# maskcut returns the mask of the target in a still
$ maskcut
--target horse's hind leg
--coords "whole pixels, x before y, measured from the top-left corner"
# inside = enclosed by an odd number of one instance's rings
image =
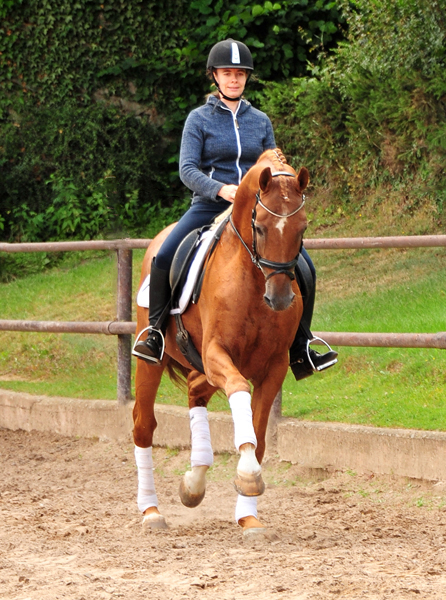
[[[182,503],[186,506],[192,508],[198,506],[204,498],[206,485],[206,472],[213,463],[213,455],[207,411],[207,405],[216,388],[209,385],[205,376],[195,370],[188,375],[188,386],[191,438],[191,470],[186,472],[181,482],[179,492]]]
[[[143,526],[154,529],[167,528],[165,518],[158,512],[158,501],[156,493],[153,472],[152,446],[153,442],[153,434],[157,425],[154,412],[155,397],[162,377],[163,368],[149,364],[139,358],[137,362],[135,383],[136,397],[133,413],[134,426],[133,435],[135,446],[135,457],[138,470],[138,494],[137,499],[138,507],[143,514]]]

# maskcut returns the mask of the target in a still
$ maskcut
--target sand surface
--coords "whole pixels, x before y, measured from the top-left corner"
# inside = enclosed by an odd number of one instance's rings
[[[206,496],[201,506],[190,510],[181,505],[177,492],[182,472],[187,468],[189,453],[155,448],[155,478],[161,509],[169,524],[169,530],[143,532],[136,504],[137,479],[132,443],[68,438],[53,435],[0,430],[0,598],[15,600],[105,600],[123,597],[127,600],[164,600],[190,598],[229,600],[243,598],[258,600],[282,598],[298,600],[342,598],[361,599],[446,599],[446,483],[425,482],[344,472],[317,473],[271,459],[263,466],[267,489],[259,501],[259,516],[275,535],[269,541],[247,540],[233,520],[236,496],[232,484],[237,458],[231,455],[219,455],[209,475]]]

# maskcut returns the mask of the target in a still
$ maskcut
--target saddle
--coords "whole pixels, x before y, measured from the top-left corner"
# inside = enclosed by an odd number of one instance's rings
[[[172,291],[171,312],[175,318],[177,328],[176,341],[180,350],[188,361],[195,369],[204,374],[204,369],[202,359],[183,324],[181,316],[188,304],[198,302],[206,269],[205,264],[213,252],[229,219],[228,216],[215,227],[215,225],[207,226],[193,231],[187,235],[178,248],[173,259],[170,271],[170,283]],[[193,274],[191,272],[193,264]]]

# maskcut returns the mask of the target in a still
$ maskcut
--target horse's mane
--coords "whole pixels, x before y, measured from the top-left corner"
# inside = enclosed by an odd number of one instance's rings
[[[272,163],[275,169],[282,170],[285,165],[288,165],[286,158],[279,147],[274,149],[269,149],[263,152],[260,156],[256,164],[260,164],[267,161]]]
[[[289,166],[285,157],[279,147],[274,149],[269,149],[263,152],[250,170],[264,168],[265,164],[263,163],[269,163],[274,169],[274,171],[283,171],[285,165]],[[214,224],[220,224],[233,210],[233,203],[226,210],[214,219]],[[242,180],[242,186],[248,185],[246,181]]]
[[[258,169],[262,169],[266,166],[272,167],[272,171],[279,172],[285,172],[283,171],[294,172],[289,170],[293,168],[288,163],[280,148],[276,148],[274,149],[268,149],[261,154],[255,166]],[[286,177],[287,178],[278,178],[282,196],[287,197],[287,193],[288,185],[291,185],[290,178]],[[288,166],[288,169],[284,168]]]

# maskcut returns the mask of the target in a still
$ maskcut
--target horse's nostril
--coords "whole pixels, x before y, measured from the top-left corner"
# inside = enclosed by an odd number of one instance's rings
[[[270,298],[265,294],[264,297],[264,299],[267,305],[271,308],[272,308],[272,306]]]

